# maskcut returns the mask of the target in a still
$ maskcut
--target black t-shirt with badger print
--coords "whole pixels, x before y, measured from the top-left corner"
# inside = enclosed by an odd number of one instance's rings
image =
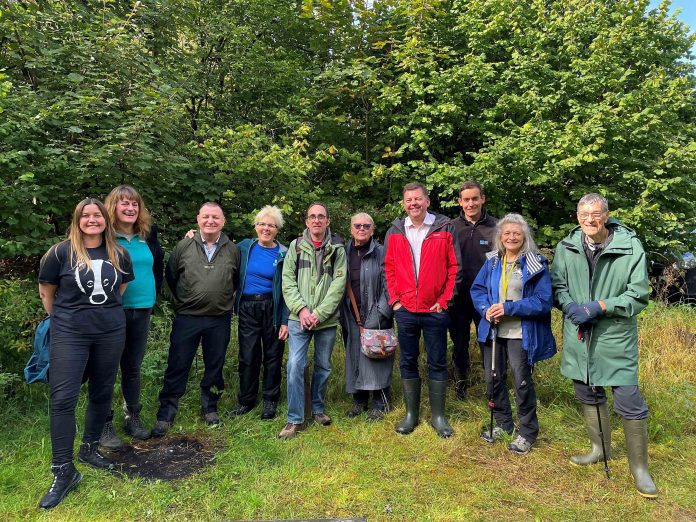
[[[64,241],[52,247],[42,260],[39,272],[39,282],[58,286],[51,315],[51,329],[87,334],[97,334],[111,332],[125,326],[125,317],[122,306],[122,297],[119,291],[119,286],[134,279],[131,260],[127,252],[121,253],[119,259],[122,272],[118,271],[109,260],[105,245],[87,249],[92,265],[91,270],[84,266],[75,266],[70,254],[70,242]]]

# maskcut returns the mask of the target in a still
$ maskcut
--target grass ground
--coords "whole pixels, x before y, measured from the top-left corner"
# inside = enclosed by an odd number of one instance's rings
[[[651,306],[640,319],[641,387],[650,409],[651,471],[661,495],[655,502],[642,499],[636,492],[628,469],[620,420],[612,412],[612,438],[616,459],[610,462],[612,480],[605,479],[601,466],[580,468],[569,465],[568,456],[587,447],[585,432],[569,382],[559,375],[559,356],[538,365],[535,371],[541,432],[537,445],[526,458],[508,453],[504,444],[488,445],[479,440],[479,430],[488,417],[483,384],[474,385],[468,400],[459,403],[448,397],[448,412],[456,435],[448,440],[439,439],[427,423],[429,412],[426,398],[422,408],[423,422],[411,436],[398,436],[392,428],[403,414],[399,378],[394,374],[395,408],[382,423],[368,424],[363,420],[344,417],[350,403],[342,388],[343,347],[336,345],[326,411],[335,419],[329,428],[314,425],[292,441],[280,441],[275,437],[284,423],[284,409],[275,421],[261,422],[258,408],[244,418],[223,417],[223,426],[208,430],[198,418],[197,383],[200,377],[195,368],[173,432],[198,436],[219,450],[213,465],[188,478],[168,482],[121,478],[81,466],[85,479],[58,508],[46,514],[35,507],[51,481],[47,389],[41,385],[24,388],[15,398],[0,404],[0,519],[101,520],[188,520],[293,519],[341,517],[365,517],[369,520],[696,520],[696,309]],[[145,420],[152,423],[167,345],[168,321],[166,317],[155,317],[150,348],[145,363]],[[233,406],[236,395],[235,346],[230,349],[227,377],[230,389],[222,401],[222,411]],[[85,399],[82,395],[78,423],[82,421]]]

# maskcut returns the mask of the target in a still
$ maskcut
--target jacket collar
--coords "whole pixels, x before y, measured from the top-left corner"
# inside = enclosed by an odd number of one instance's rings
[[[473,226],[475,227],[488,221],[490,217],[487,213],[487,211],[484,207],[481,212],[481,217],[474,223],[473,223],[467,219],[463,211],[464,210],[460,211],[459,218],[464,222],[465,226]]]
[[[632,240],[636,235],[634,231],[611,216],[606,223],[607,228],[612,228],[613,232],[613,238],[603,253],[631,253],[633,247]],[[560,242],[577,253],[584,253],[582,242],[582,228],[578,225],[572,229],[566,238]]]
[[[542,271],[544,267],[543,264],[544,257],[540,254],[533,253],[529,254],[523,254],[519,257],[520,265],[526,270],[528,277],[531,277]],[[486,258],[492,261],[494,268],[500,260],[499,253],[497,250],[486,253]]]
[[[367,256],[371,255],[377,244],[376,240],[372,237],[369,244],[367,249],[364,255]],[[348,256],[350,252],[350,251],[355,248],[353,244],[352,243],[352,239],[346,242],[346,251]]]
[[[441,214],[429,213],[435,216],[435,220],[431,226],[426,237],[443,227],[451,222],[450,218]],[[402,218],[397,218],[392,222],[392,226],[396,228],[400,233],[405,234],[405,224],[406,218],[404,217]]]

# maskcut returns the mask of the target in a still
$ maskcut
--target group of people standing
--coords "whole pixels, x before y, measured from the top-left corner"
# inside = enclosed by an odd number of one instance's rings
[[[172,250],[165,269],[156,230],[138,192],[130,186],[115,187],[104,203],[85,198],[76,207],[67,240],[53,246],[43,257],[39,274],[40,295],[51,320],[50,388],[53,483],[39,507],[54,508],[83,477],[74,466],[75,408],[82,382],[89,381],[89,401],[78,461],[107,470],[115,466],[98,448],[116,449],[122,445],[113,426],[112,396],[117,370],[121,367],[125,433],[139,439],[164,436],[173,424],[200,343],[205,367],[201,383],[201,416],[207,425],[219,425],[218,403],[224,390],[223,367],[230,338],[231,315],[238,314],[239,396],[230,414],[245,415],[256,407],[260,382],[263,401],[261,419],[275,419],[280,399],[284,345],[287,340],[287,422],[278,437],[289,440],[305,428],[310,418],[323,427],[332,423],[324,405],[333,349],[339,323],[345,347],[345,384],[354,401],[346,415],[379,422],[390,409],[393,357],[370,359],[361,349],[361,329],[397,329],[400,371],[406,412],[395,431],[407,436],[419,425],[422,383],[419,362],[421,335],[425,344],[431,427],[444,439],[454,434],[444,412],[448,380],[447,333],[453,338],[454,396],[465,400],[470,378],[469,336],[472,320],[476,326],[493,419],[480,436],[490,444],[509,437],[508,450],[522,456],[533,448],[539,431],[533,375],[534,363],[554,356],[557,346],[551,331],[551,309],[555,304],[564,314],[561,373],[572,379],[583,411],[592,447],[588,454],[570,457],[573,464],[586,465],[611,458],[610,423],[604,386],[612,386],[615,412],[623,419],[630,467],[639,493],[650,498],[658,495],[647,468],[647,409],[637,385],[638,358],[636,317],[649,301],[645,254],[634,232],[609,216],[607,201],[597,193],[584,196],[577,206],[578,226],[558,245],[552,269],[536,247],[530,227],[521,215],[511,213],[498,220],[486,213],[483,187],[469,180],[459,190],[460,217],[453,219],[429,212],[429,191],[417,182],[403,188],[404,217],[394,220],[382,246],[374,237],[373,217],[364,212],[352,215],[348,242],[331,233],[329,207],[318,201],[307,207],[305,232],[286,247],[276,239],[284,219],[278,207],[264,206],[253,219],[256,236],[236,244],[224,234],[225,214],[218,203],[203,203],[197,217],[198,230],[192,231]],[[146,344],[149,319],[165,272],[175,309],[166,371],[154,427],[146,430],[140,418],[140,369]],[[516,429],[505,381],[508,367],[512,373],[518,420]],[[312,339],[314,344],[312,371],[307,357]]]

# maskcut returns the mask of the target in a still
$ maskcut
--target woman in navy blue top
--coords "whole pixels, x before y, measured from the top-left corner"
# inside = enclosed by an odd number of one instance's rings
[[[144,440],[150,437],[150,431],[144,427],[140,417],[142,406],[140,401],[141,383],[140,371],[146,347],[151,314],[163,280],[164,253],[157,239],[157,230],[152,224],[150,215],[140,194],[130,185],[119,185],[112,190],[106,199],[105,206],[115,230],[117,242],[129,253],[133,264],[134,280],[123,295],[123,306],[126,318],[126,340],[120,363],[121,373],[121,390],[123,397],[124,423],[124,431],[136,439]],[[123,443],[116,434],[113,423],[113,410],[111,410],[100,438],[100,446],[113,450],[121,448]]]
[[[275,240],[279,230],[284,225],[281,211],[276,206],[266,206],[255,216],[254,223],[257,239],[244,239],[238,245],[241,251],[240,285],[235,297],[235,311],[239,318],[238,330],[240,390],[237,405],[230,411],[234,415],[244,415],[256,406],[259,383],[259,375],[262,364],[264,369],[262,390],[264,404],[261,418],[266,420],[275,418],[280,395],[282,362],[285,341],[288,335],[287,322],[289,313],[284,301],[281,288],[282,267],[288,248]]]
[[[42,259],[39,272],[39,293],[45,309],[51,318],[50,357],[49,383],[50,387],[50,419],[53,483],[38,505],[46,509],[55,507],[82,478],[73,463],[73,447],[76,430],[75,410],[83,380],[89,381],[87,409],[84,422],[84,432],[78,456],[79,461],[101,469],[112,469],[114,464],[98,452],[98,441],[110,408],[115,378],[125,339],[125,318],[122,306],[122,295],[133,276],[130,256],[117,243],[104,205],[97,199],[87,198],[76,205],[69,231],[68,239],[51,247]]]

